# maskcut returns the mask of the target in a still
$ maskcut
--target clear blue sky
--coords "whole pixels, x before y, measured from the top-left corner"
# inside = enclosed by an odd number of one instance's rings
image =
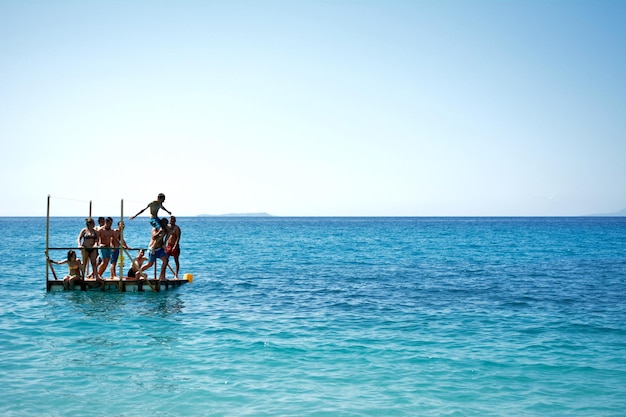
[[[53,195],[52,215],[84,215],[87,200],[93,200],[97,214],[117,215],[123,197],[127,216],[136,213],[161,192],[167,195],[165,206],[179,216],[239,212],[265,212],[285,216],[364,215],[579,215],[620,211],[626,207],[626,1],[109,1],[0,1],[0,176],[0,216],[45,215],[47,194]]]

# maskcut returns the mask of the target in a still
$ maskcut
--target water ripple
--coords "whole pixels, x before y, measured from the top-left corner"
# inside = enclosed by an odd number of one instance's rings
[[[626,238],[626,221],[595,219],[223,219],[180,218],[186,239],[183,266],[197,275],[193,284],[158,294],[82,292],[45,293],[40,219],[18,220],[17,225],[0,218],[7,245],[0,248],[0,302],[0,380],[5,394],[0,402],[0,414],[10,416],[48,415],[52,416],[325,415],[411,415],[432,416],[573,415],[620,416],[626,408],[623,392],[626,376],[623,354],[626,349],[626,259],[622,249]],[[129,224],[128,239],[139,242],[146,225]],[[55,225],[73,230],[81,219],[55,219]],[[73,232],[52,236],[59,245],[75,237]]]

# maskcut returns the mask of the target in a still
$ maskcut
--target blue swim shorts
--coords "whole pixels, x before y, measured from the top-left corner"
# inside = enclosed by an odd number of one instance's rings
[[[157,217],[153,217],[150,219],[150,223],[154,228],[158,229],[161,227],[160,224],[160,219]]]
[[[168,257],[168,256],[163,248],[159,248],[155,250],[157,251],[150,250],[149,253],[149,262],[153,262],[157,259],[164,258]]]
[[[112,263],[116,263],[118,261],[119,253],[120,252],[119,249],[113,249],[111,255],[111,261]]]
[[[111,257],[112,249],[109,247],[101,247],[100,250],[100,255],[102,259],[110,259]]]

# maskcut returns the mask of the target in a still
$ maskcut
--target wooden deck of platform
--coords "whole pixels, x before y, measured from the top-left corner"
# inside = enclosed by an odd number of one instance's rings
[[[120,279],[106,279],[97,281],[92,279],[89,279],[72,283],[71,288],[66,288],[62,279],[54,280],[47,280],[46,289],[48,291],[80,290],[126,292],[140,292],[149,291],[158,292],[180,287],[182,285],[191,282],[189,279],[168,279],[164,281],[160,281],[157,279],[141,279],[124,277],[120,285]]]

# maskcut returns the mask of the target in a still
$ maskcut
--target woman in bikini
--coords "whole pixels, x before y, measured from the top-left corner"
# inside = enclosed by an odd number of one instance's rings
[[[90,261],[92,269],[90,276],[93,276],[97,280],[101,279],[98,274],[97,264],[98,250],[97,243],[99,239],[98,232],[95,228],[95,222],[91,217],[86,220],[86,227],[81,230],[77,239],[78,245],[81,249],[83,258],[85,262],[83,265],[83,276],[87,263],[87,258]]]
[[[69,250],[67,255],[67,259],[62,261],[56,261],[49,259],[50,262],[58,265],[67,264],[68,266],[68,273],[63,279],[65,289],[69,289],[71,285],[75,281],[80,281],[82,278],[82,264],[80,259],[78,259],[74,250]]]

